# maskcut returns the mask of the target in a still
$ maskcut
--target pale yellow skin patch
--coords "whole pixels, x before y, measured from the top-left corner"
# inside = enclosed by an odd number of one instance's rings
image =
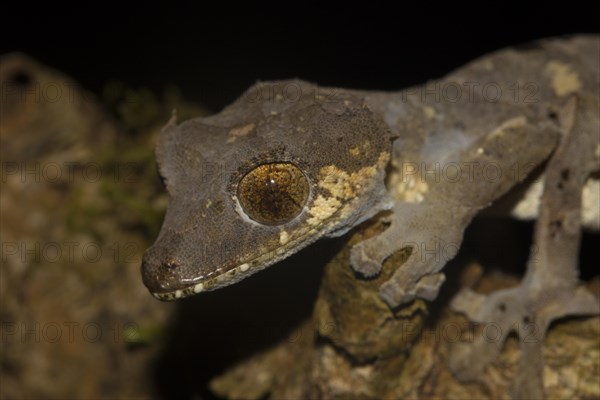
[[[245,272],[249,270],[250,266],[248,263],[245,263],[239,266],[239,270],[242,272]]]
[[[390,192],[395,199],[410,203],[419,203],[423,201],[429,189],[428,183],[419,178],[412,175],[406,176],[396,171],[390,174],[389,185],[392,189]]]
[[[321,224],[321,222],[327,219],[333,215],[341,206],[341,202],[334,197],[330,197],[326,198],[320,195],[315,199],[313,206],[309,211],[311,217],[307,219],[307,223],[312,226],[315,226]]]
[[[579,91],[581,88],[582,84],[577,73],[569,65],[555,61],[550,61],[545,68],[545,72],[551,76],[551,84],[554,91],[557,96],[564,96]]]
[[[199,293],[203,291],[204,289],[204,285],[203,283],[199,283],[193,287],[195,288],[193,289],[194,293]]]
[[[355,197],[358,191],[364,186],[369,183],[374,176],[384,167],[389,159],[389,153],[383,152],[380,156],[375,166],[364,167],[358,171],[349,174],[333,165],[324,167],[320,171],[321,180],[320,178],[318,185],[323,188],[328,190],[332,196],[346,200]]]
[[[494,69],[494,63],[490,60],[485,60],[482,62],[482,66],[484,70],[490,71]]]
[[[353,156],[357,157],[366,152],[370,149],[371,144],[367,141],[362,144],[362,145],[354,147],[350,149],[349,148],[349,153]]]
[[[594,179],[588,179],[584,188],[582,195],[582,220],[585,226],[591,229],[600,230],[600,180]]]
[[[242,137],[247,135],[254,130],[255,126],[256,125],[252,123],[243,126],[234,128],[229,131],[227,141],[228,144],[235,142],[239,137]]]
[[[429,186],[427,182],[422,179],[422,174],[416,169],[407,169],[411,166],[416,166],[413,168],[417,168],[418,163],[406,162],[399,165],[400,163],[392,161],[393,168],[388,175],[387,185],[389,193],[396,200],[411,203],[419,203],[423,201],[427,192],[429,191]]]
[[[432,119],[436,116],[436,112],[434,108],[430,106],[424,106],[423,109],[424,113],[427,118]]]
[[[389,152],[382,152],[376,164],[377,165],[365,167],[351,174],[332,165],[321,168],[318,186],[328,191],[330,196],[319,195],[315,200],[313,205],[308,212],[312,216],[307,219],[307,223],[312,226],[318,225],[330,217],[346,204],[350,204],[352,200],[356,198],[358,194],[372,183],[374,178],[386,165],[390,157]],[[368,143],[363,146],[369,146]]]
[[[498,137],[505,135],[507,130],[516,128],[524,126],[527,124],[527,120],[525,116],[520,116],[509,119],[501,124],[491,132],[491,137],[495,136]],[[486,150],[480,147],[477,151],[480,152],[480,148],[482,151]]]
[[[290,237],[287,231],[281,231],[280,233],[280,237],[279,241],[281,245],[284,245],[289,241]]]

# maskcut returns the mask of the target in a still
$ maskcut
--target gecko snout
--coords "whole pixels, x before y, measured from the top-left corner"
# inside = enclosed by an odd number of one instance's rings
[[[153,293],[177,290],[181,285],[181,262],[173,256],[162,256],[150,248],[144,255],[141,266],[143,281],[146,287]]]

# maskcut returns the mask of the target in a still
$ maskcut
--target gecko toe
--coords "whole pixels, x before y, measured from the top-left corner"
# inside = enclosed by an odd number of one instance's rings
[[[397,307],[414,299],[414,294],[410,294],[405,291],[392,279],[383,284],[380,289],[380,296],[383,301],[392,309]]]
[[[380,262],[376,260],[371,257],[365,252],[365,248],[360,243],[351,248],[350,261],[352,266],[355,271],[363,276],[367,278],[373,277],[379,274],[382,267]]]

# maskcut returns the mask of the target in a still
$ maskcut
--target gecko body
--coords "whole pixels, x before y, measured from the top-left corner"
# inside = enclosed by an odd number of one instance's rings
[[[337,236],[372,218],[381,218],[386,230],[351,247],[349,264],[362,277],[373,277],[381,272],[383,262],[395,252],[410,249],[410,255],[380,288],[379,297],[393,310],[417,298],[434,300],[445,278],[442,268],[457,254],[465,229],[477,213],[485,209],[544,164],[545,175],[512,210],[521,217],[538,216],[532,254],[520,285],[485,295],[464,287],[454,298],[449,306],[475,323],[493,323],[501,333],[495,342],[480,338],[472,343],[456,343],[449,356],[449,368],[461,382],[475,381],[499,353],[506,338],[513,332],[522,339],[519,371],[513,383],[513,397],[538,399],[544,396],[542,343],[552,321],[567,316],[600,314],[600,300],[578,282],[578,249],[582,227],[600,228],[600,187],[592,175],[600,170],[600,65],[600,38],[594,35],[536,41],[525,47],[498,51],[472,62],[441,79],[398,92],[374,92],[321,87],[299,80],[258,83],[216,116],[177,123],[174,117],[162,131],[156,148],[159,167],[170,197],[164,222],[156,242],[144,255],[142,270],[144,283],[157,299],[171,300],[230,285],[283,259],[321,238]],[[527,327],[534,327],[535,341]]]
[[[403,247],[444,249],[444,255],[428,258],[418,252],[381,288],[381,297],[393,308],[418,296],[434,300],[444,279],[441,269],[459,248],[463,231],[475,214],[523,180],[529,172],[548,158],[560,139],[562,121],[569,118],[567,104],[573,96],[598,96],[598,37],[578,37],[573,39],[540,41],[523,49],[506,49],[478,59],[442,79],[398,92],[373,92],[321,87],[299,80],[257,83],[218,115],[177,124],[174,117],[162,131],[157,146],[158,167],[171,197],[161,232],[154,245],[145,253],[142,269],[144,282],[156,298],[170,300],[232,284],[294,253],[322,237],[336,236],[386,210],[389,226],[385,232],[354,247],[351,258],[352,267],[365,276],[377,275],[384,259]]]

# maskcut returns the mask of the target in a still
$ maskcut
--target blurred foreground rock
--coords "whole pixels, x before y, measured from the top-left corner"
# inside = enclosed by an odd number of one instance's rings
[[[154,237],[160,223],[166,200],[154,169],[152,136],[168,117],[170,110],[160,110],[146,118],[145,131],[135,131],[107,114],[100,99],[83,89],[70,77],[42,65],[21,53],[0,57],[1,112],[0,117],[0,136],[2,169],[0,203],[2,254],[0,290],[2,350],[1,359],[1,398],[109,398],[152,397],[153,387],[149,385],[151,361],[159,349],[157,338],[175,305],[156,302],[142,285],[139,268],[142,252]],[[147,107],[135,98],[123,104],[123,111]]]

